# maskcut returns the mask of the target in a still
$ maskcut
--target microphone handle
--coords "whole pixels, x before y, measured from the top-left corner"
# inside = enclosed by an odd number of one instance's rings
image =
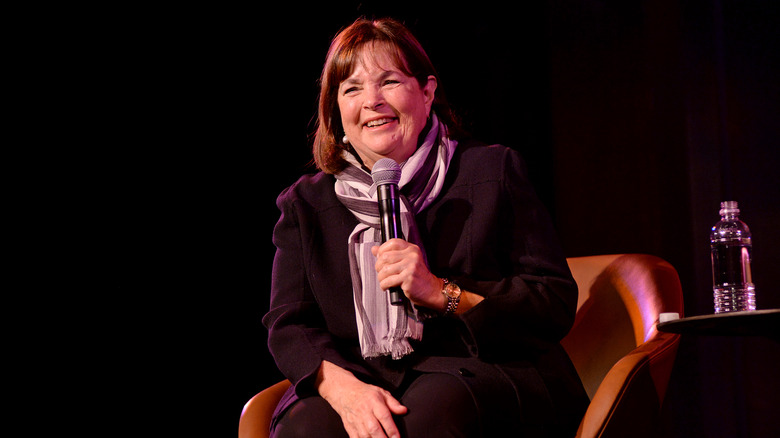
[[[382,241],[383,243],[392,238],[404,238],[401,225],[400,214],[399,195],[398,197],[399,187],[395,184],[382,184],[377,187],[378,193],[379,209]],[[389,289],[390,301],[392,305],[403,305],[405,297],[401,288],[397,286]]]
[[[397,286],[389,288],[390,300],[391,305],[398,306],[403,305],[405,297],[401,288]]]

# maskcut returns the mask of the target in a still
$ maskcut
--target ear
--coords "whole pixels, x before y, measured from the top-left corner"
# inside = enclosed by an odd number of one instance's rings
[[[426,84],[422,89],[427,112],[430,113],[431,108],[433,103],[435,99],[435,92],[437,88],[437,81],[436,76],[430,75]]]

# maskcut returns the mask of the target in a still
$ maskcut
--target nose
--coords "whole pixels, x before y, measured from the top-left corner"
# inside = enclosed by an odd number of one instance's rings
[[[370,89],[366,90],[364,103],[363,105],[365,109],[371,110],[375,110],[381,107],[385,102],[384,97],[382,91],[380,87],[367,87]]]

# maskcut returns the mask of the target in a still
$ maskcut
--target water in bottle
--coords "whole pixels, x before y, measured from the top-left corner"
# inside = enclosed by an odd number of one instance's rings
[[[755,287],[752,281],[751,262],[752,243],[750,230],[746,224],[739,219],[739,211],[737,201],[727,201],[721,203],[721,219],[711,230],[711,249],[713,280],[714,306],[715,313],[720,313],[734,311],[755,310]]]

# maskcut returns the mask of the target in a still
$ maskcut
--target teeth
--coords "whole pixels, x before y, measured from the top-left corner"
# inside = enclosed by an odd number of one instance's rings
[[[380,119],[368,122],[366,125],[368,128],[379,126],[390,122],[394,119],[390,118],[383,118],[381,119]]]

